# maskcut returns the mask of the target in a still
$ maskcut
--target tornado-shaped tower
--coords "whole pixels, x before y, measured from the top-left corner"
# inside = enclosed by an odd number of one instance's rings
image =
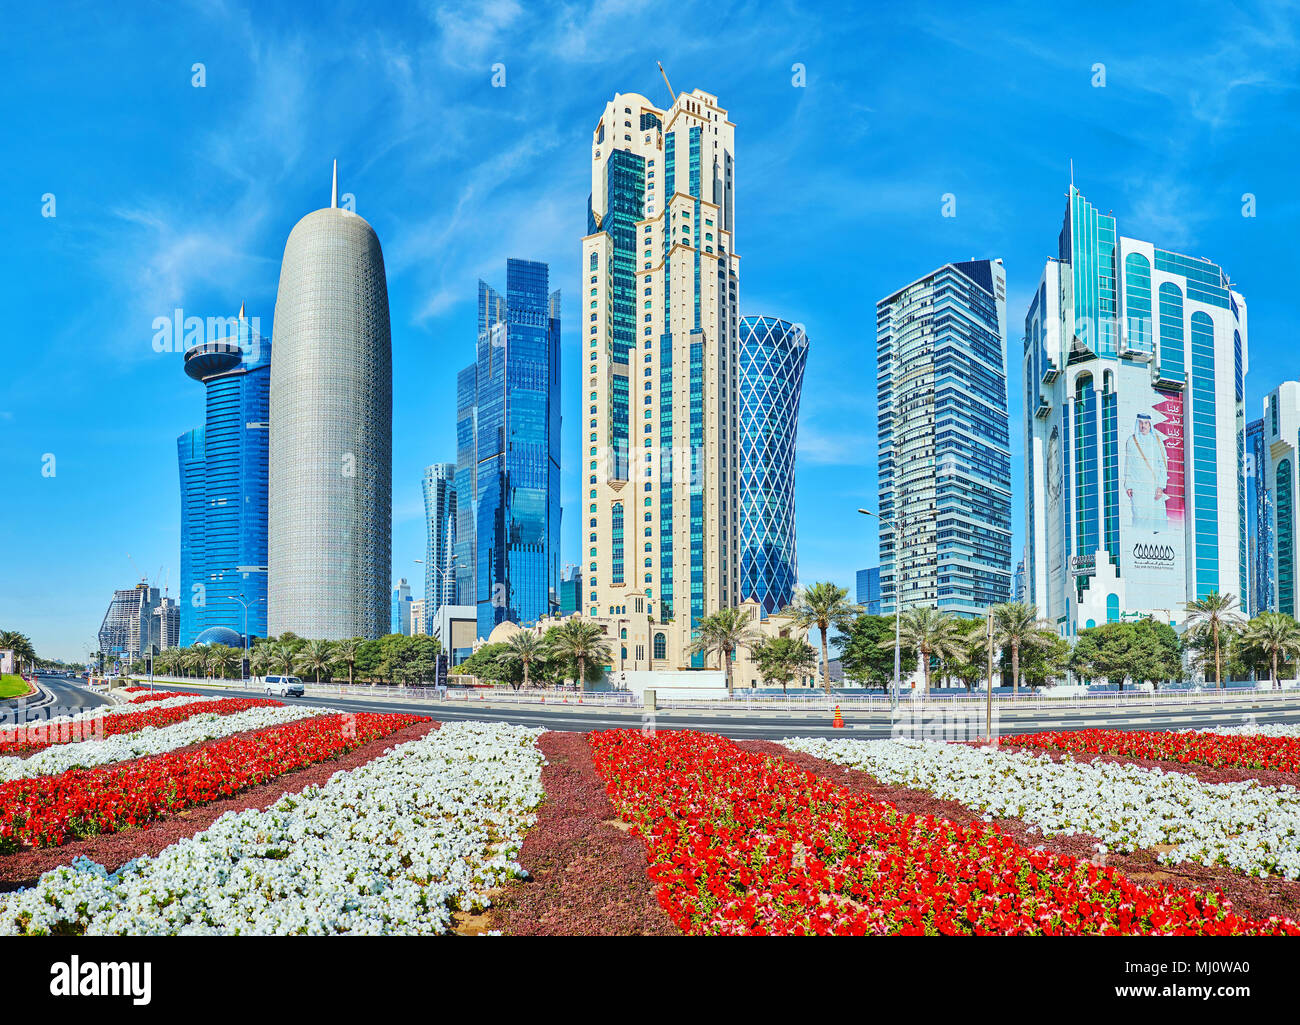
[[[337,206],[337,163],[329,208],[307,214],[295,225],[286,243],[275,310],[270,388],[268,559],[268,630],[273,636],[288,630],[307,638],[379,637],[388,631],[391,557],[391,443],[392,379],[390,325],[384,261],[378,237],[366,220]]]

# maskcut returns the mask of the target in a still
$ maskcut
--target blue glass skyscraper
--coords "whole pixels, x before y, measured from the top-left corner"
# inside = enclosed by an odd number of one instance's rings
[[[741,598],[758,600],[764,615],[775,613],[790,603],[797,578],[795,526],[795,452],[799,402],[809,343],[801,327],[771,316],[742,317],[739,324],[739,398]]]
[[[455,573],[457,518],[456,465],[452,463],[440,463],[425,468],[423,479],[423,491],[426,519],[425,590],[425,632],[432,630],[430,625],[440,606],[457,604],[457,587]]]
[[[477,605],[477,633],[485,639],[497,624],[508,621],[529,625],[558,609],[560,386],[560,295],[548,292],[548,266],[540,262],[509,259],[505,295],[479,281],[477,360],[458,375],[456,492],[457,497],[456,577],[459,603]]]
[[[856,603],[863,606],[865,612],[870,615],[880,615],[882,606],[880,584],[880,571],[878,566],[865,569],[858,570],[856,574]]]
[[[267,513],[270,341],[258,334],[256,321],[245,318],[242,306],[238,318],[230,318],[217,338],[198,343],[184,353],[185,374],[204,384],[206,391],[205,425],[178,437],[181,496],[181,546],[180,645],[189,647],[208,628],[223,627],[245,634],[245,601],[249,636],[266,637],[267,597]]]

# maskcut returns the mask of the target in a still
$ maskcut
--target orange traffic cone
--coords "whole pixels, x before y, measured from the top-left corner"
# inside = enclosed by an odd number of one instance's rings
[[[834,712],[833,728],[844,728],[845,725],[839,706],[837,705]]]

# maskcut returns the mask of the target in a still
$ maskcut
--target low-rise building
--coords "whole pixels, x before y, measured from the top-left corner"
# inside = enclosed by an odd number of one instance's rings
[[[692,657],[685,644],[675,639],[680,635],[648,613],[645,595],[635,589],[626,592],[614,615],[581,618],[602,628],[612,650],[612,658],[604,667],[608,680],[616,685],[623,673],[703,673],[720,671],[718,655],[707,658],[705,667],[692,667]],[[807,639],[807,631],[796,627],[790,619],[775,614],[761,619],[759,602],[750,598],[738,607],[750,613],[754,632],[762,638],[785,636]],[[735,653],[731,669],[732,691],[761,689],[766,686],[750,651],[743,648]],[[501,623],[486,640],[488,644],[502,642],[521,628],[512,623]],[[540,636],[569,617],[544,619],[529,629]],[[791,687],[814,687],[820,684],[815,670],[808,677],[792,682]]]

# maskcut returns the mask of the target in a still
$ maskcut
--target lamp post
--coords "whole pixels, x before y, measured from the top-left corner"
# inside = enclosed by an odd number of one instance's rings
[[[858,513],[879,519],[882,524],[888,524],[894,532],[896,540],[894,557],[895,563],[895,636],[893,688],[891,694],[891,712],[897,709],[901,679],[901,604],[899,592],[899,576],[898,529],[894,520],[880,516],[880,514],[860,507]]]
[[[250,605],[259,601],[266,601],[265,597],[246,601],[242,591],[238,597],[227,596],[228,600],[236,601],[244,607],[244,630],[242,636],[243,655],[241,657],[241,682],[247,685],[248,679],[248,610]]]
[[[447,588],[447,577],[455,567],[458,557],[453,555],[445,569],[435,566],[430,567],[442,577],[442,598]],[[426,592],[426,618],[428,622],[427,628],[431,633],[432,625],[432,611],[427,610],[429,597]],[[424,565],[424,560],[416,559],[412,561],[418,565]],[[440,600],[438,608],[447,603]]]

